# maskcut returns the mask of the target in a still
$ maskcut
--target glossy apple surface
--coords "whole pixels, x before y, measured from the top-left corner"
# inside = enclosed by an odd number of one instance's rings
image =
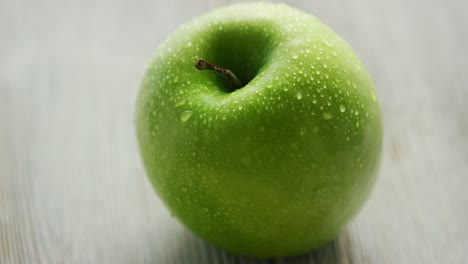
[[[363,205],[375,181],[382,141],[382,127],[380,113],[371,81],[364,67],[346,42],[316,18],[301,11],[284,5],[261,3],[248,3],[225,7],[211,12],[184,25],[169,37],[157,51],[145,75],[136,105],[136,123],[138,140],[146,171],[157,193],[173,215],[194,232],[212,243],[237,254],[261,257],[289,256],[304,253],[334,239]],[[225,67],[235,73],[245,85],[237,90],[222,76],[210,71],[198,71],[193,64],[201,58]]]

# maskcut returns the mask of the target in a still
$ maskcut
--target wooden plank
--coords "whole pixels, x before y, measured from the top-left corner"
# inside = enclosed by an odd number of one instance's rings
[[[144,173],[137,150],[133,128],[133,108],[138,85],[152,52],[163,39],[180,24],[208,10],[228,3],[228,1],[99,1],[7,1],[0,2],[0,263],[468,263],[468,195],[465,190],[468,185],[468,77],[467,73],[468,7],[467,1],[402,1],[285,1],[316,15],[347,39],[366,64],[374,80],[384,116],[385,133],[384,150],[379,180],[371,198],[362,212],[335,242],[314,253],[286,260],[259,261],[232,256],[200,240],[172,218],[155,195]]]

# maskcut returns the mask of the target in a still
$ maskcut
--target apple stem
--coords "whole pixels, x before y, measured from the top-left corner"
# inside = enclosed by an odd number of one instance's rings
[[[242,83],[233,72],[228,69],[225,68],[215,64],[209,62],[203,59],[199,59],[195,64],[195,67],[199,70],[211,70],[216,72],[224,76],[236,86],[236,88],[239,88],[243,86]]]

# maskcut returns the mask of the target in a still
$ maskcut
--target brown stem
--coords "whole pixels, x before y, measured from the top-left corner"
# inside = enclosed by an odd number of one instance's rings
[[[243,86],[241,82],[234,73],[227,69],[215,64],[209,62],[203,59],[199,59],[195,64],[195,67],[199,70],[212,70],[222,75],[232,82],[236,88],[239,88]]]

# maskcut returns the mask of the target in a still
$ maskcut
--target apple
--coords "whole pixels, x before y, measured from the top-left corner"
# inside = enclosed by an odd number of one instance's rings
[[[175,217],[196,234],[218,246],[236,254],[266,258],[296,255],[315,249],[334,239],[364,204],[375,182],[382,142],[382,125],[379,107],[370,78],[363,65],[344,40],[313,16],[283,4],[259,3],[243,3],[217,9],[182,26],[161,45],[150,63],[140,89],[136,105],[136,131],[142,158],[147,174],[160,198]]]

